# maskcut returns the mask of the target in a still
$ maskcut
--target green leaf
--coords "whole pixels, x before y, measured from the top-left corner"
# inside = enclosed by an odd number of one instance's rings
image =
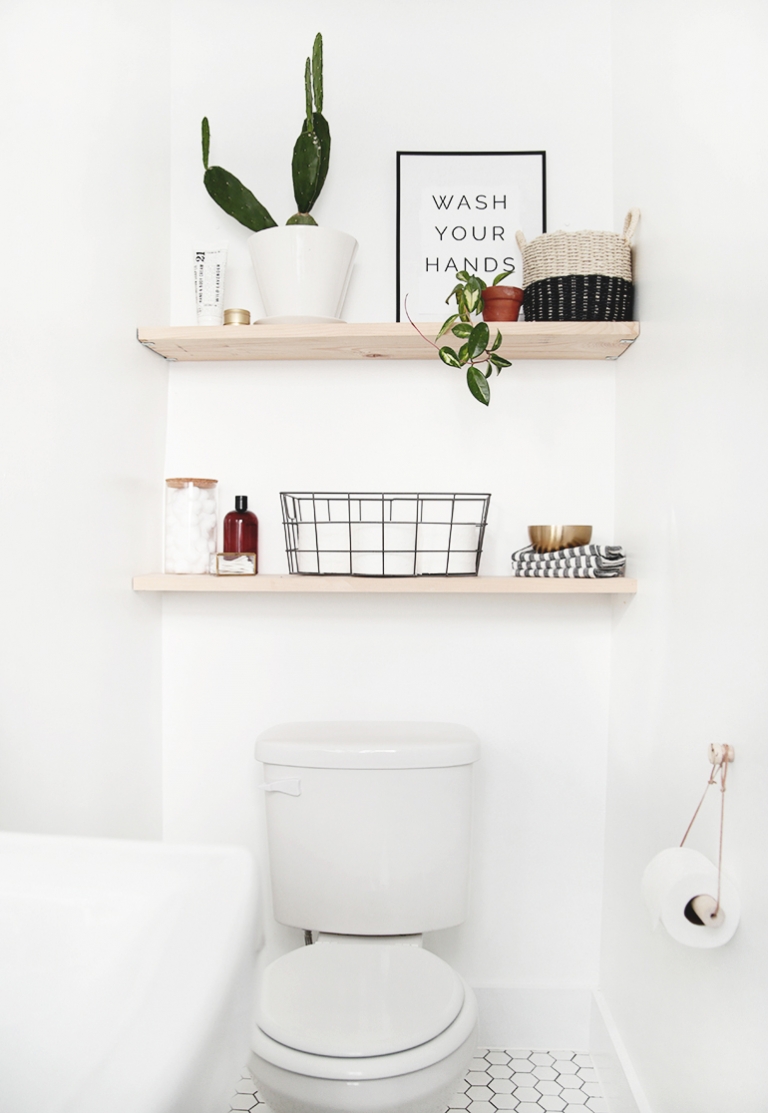
[[[458,299],[459,292],[463,290],[463,286],[460,284],[456,285],[445,300],[445,303],[448,304],[453,297],[457,295],[457,301]]]
[[[305,109],[307,130],[311,131],[313,122],[313,107],[311,81],[311,66],[310,59],[307,58],[305,64]]]
[[[315,38],[313,46],[312,61],[312,80],[314,96],[315,108],[318,113],[322,113],[323,103],[323,51],[322,36],[319,32]]]
[[[319,142],[313,132],[303,131],[299,136],[294,147],[292,165],[293,188],[297,207],[300,213],[308,213],[317,197],[321,160],[321,154]]]
[[[495,286],[501,282],[507,277],[511,275],[513,272],[512,270],[508,270],[499,273],[494,277],[492,285]]]
[[[255,197],[235,176],[217,165],[206,169],[204,176],[204,184],[210,196],[222,209],[246,227],[256,232],[276,226],[274,219]]]
[[[446,364],[452,367],[459,368],[462,366],[458,359],[457,355],[453,349],[447,345],[439,349],[439,358]]]
[[[490,399],[490,387],[485,377],[479,369],[475,366],[470,366],[467,371],[467,383],[470,391],[475,398],[484,405],[488,406]]]
[[[499,369],[506,367],[512,366],[512,362],[496,354],[492,354],[488,356],[490,362]]]
[[[309,203],[309,209],[313,206],[320,194],[328,172],[331,146],[331,139],[329,127],[327,122],[321,113],[316,112],[313,116],[313,128],[308,128],[306,118],[302,126],[302,135],[307,134],[313,136],[320,153],[320,162],[314,191]]]
[[[208,118],[204,117],[202,121],[202,150],[204,166],[206,170],[208,169],[209,159],[210,137],[210,130]]]
[[[323,187],[328,172],[331,148],[331,137],[328,123],[320,111],[314,113],[313,119],[315,136],[320,148],[320,164],[315,195],[312,204],[316,202]]]
[[[452,325],[458,318],[458,314],[453,314],[444,322],[435,338],[437,340],[450,330]]]
[[[480,290],[468,286],[464,294],[465,302],[468,313],[475,313],[480,311],[482,307],[482,296]]]
[[[500,346],[502,342],[502,335],[498,329],[497,334],[492,346],[490,347],[489,351],[493,352],[497,351]]]
[[[468,358],[475,359],[485,351],[488,345],[489,339],[489,325],[485,322],[480,322],[472,328],[467,342],[468,354]]]
[[[453,335],[457,336],[458,338],[465,339],[469,336],[472,330],[472,324],[465,322],[461,322],[452,329]]]
[[[464,283],[469,281],[470,277],[469,273],[465,270],[460,270],[462,271],[458,271],[456,277],[460,279]]]
[[[458,358],[462,366],[468,362],[470,358],[468,351],[468,346],[465,342],[460,348],[458,354]]]
[[[305,213],[296,213],[286,221],[286,226],[295,225],[306,225],[317,226],[317,222],[311,214]]]

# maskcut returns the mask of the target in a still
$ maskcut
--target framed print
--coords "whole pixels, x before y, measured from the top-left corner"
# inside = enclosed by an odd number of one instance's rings
[[[505,282],[522,286],[522,259],[514,234],[521,228],[528,240],[546,231],[546,157],[543,151],[505,152],[404,152],[397,152],[397,321],[406,320],[405,301],[412,320],[442,322],[451,312],[445,301],[453,287],[456,271],[465,270],[490,282],[495,274],[505,269],[514,272]]]

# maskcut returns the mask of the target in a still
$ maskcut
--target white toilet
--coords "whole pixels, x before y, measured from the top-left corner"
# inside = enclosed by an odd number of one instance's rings
[[[479,741],[470,730],[446,723],[289,723],[264,732],[258,739],[255,756],[264,763],[268,843],[274,913],[278,922],[315,933],[316,942],[286,954],[267,966],[259,996],[250,1067],[263,1097],[276,1113],[441,1113],[472,1059],[477,1037],[477,1004],[471,989],[444,961],[422,947],[422,933],[459,924],[466,916],[470,850],[472,766],[479,756]]]

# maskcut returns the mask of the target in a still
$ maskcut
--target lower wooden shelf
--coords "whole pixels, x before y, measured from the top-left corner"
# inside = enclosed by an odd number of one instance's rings
[[[506,576],[429,577],[375,577],[281,575],[261,574],[254,576],[237,576],[149,574],[133,577],[133,589],[140,592],[329,593],[354,594],[365,593],[398,594],[516,594],[630,595],[637,593],[637,580],[623,577],[611,579],[543,579]]]

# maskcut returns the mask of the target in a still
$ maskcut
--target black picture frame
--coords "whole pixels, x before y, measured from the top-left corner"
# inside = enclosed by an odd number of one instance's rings
[[[413,259],[407,255],[409,250],[416,250],[412,244],[403,243],[404,229],[407,224],[411,231],[415,219],[410,208],[414,200],[407,192],[414,187],[411,182],[407,187],[404,180],[405,159],[437,160],[442,159],[477,159],[498,160],[509,159],[509,178],[503,189],[515,187],[520,191],[516,196],[518,211],[524,211],[527,217],[519,221],[527,238],[546,232],[546,152],[542,150],[518,151],[397,151],[396,240],[396,321],[402,321],[403,300],[411,292],[403,287],[413,276]],[[414,320],[439,319],[433,312],[425,317],[420,305],[409,302],[409,311]],[[519,248],[507,238],[504,246],[509,248],[505,256],[519,259]],[[449,268],[446,264],[443,299],[450,291]],[[425,168],[439,165],[435,162],[425,162]],[[437,274],[440,274],[440,257],[436,255],[437,263]],[[450,187],[445,195],[439,195],[441,201],[446,201]],[[487,168],[498,177],[498,170],[492,171],[490,161]],[[426,225],[418,225],[426,237]],[[488,194],[473,194],[476,200]],[[468,202],[468,195],[464,194],[459,198]],[[453,256],[449,256],[445,263],[454,262]],[[456,174],[457,163],[450,170]],[[455,264],[455,269],[466,269],[462,266]],[[496,257],[487,255],[485,262]],[[505,227],[504,232],[507,237],[510,229]],[[474,170],[476,164],[466,164]],[[427,256],[426,265],[432,265]],[[498,197],[493,194],[494,205]],[[514,278],[507,281],[515,285]],[[522,273],[518,283],[522,285]],[[508,269],[502,265],[497,269]],[[415,169],[415,162],[409,165]]]

